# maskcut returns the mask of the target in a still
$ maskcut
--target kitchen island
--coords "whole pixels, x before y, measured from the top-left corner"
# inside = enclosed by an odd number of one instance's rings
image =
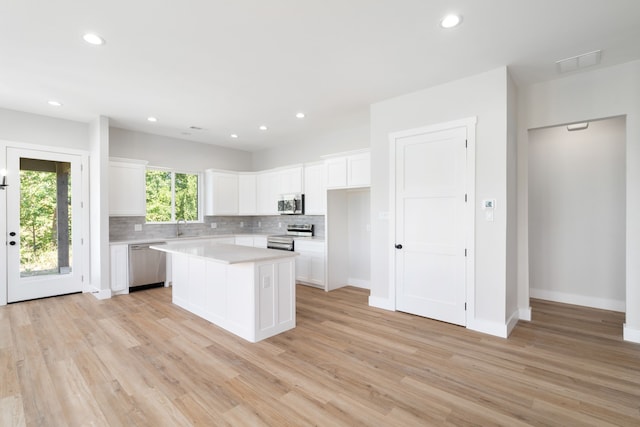
[[[173,280],[172,289],[172,299],[173,303],[251,342],[256,342],[293,328],[296,324],[295,293],[295,252],[250,247],[219,243],[207,240],[180,243],[176,242],[150,248],[171,254],[171,264]]]

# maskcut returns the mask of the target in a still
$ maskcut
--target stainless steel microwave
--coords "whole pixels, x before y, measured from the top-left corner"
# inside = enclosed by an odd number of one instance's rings
[[[278,201],[278,213],[284,215],[300,215],[304,214],[304,194],[295,193],[297,194],[287,194],[281,195]]]

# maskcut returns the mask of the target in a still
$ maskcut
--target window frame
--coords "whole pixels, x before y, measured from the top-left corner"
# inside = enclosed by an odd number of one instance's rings
[[[204,200],[203,202],[204,195],[203,186],[204,180],[202,172],[188,171],[170,168],[153,166],[147,166],[145,169],[145,183],[146,181],[146,173],[150,170],[168,172],[171,174],[171,221],[148,221],[145,214],[145,224],[155,225],[156,224],[160,225],[163,224],[174,224],[179,220],[175,218],[176,207],[175,204],[175,188],[176,174],[180,174],[197,175],[197,180],[198,190],[197,199],[198,219],[194,220],[186,221],[186,223],[204,223]],[[145,210],[146,208],[146,186],[145,184]]]

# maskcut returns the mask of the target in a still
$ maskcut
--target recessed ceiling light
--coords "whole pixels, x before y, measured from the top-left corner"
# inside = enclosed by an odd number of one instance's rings
[[[101,45],[105,44],[105,40],[101,37],[95,34],[91,33],[88,33],[84,34],[83,39],[88,43],[94,45]]]
[[[230,137],[236,139],[238,138],[238,135],[236,134],[231,134]]]
[[[267,126],[263,125],[259,126],[259,129],[263,131],[264,131],[268,130]]]
[[[155,117],[149,117],[146,119],[150,122],[157,122],[157,118]]]
[[[305,114],[301,112],[299,112],[295,115],[297,116],[295,117],[300,119],[305,117]]]
[[[451,28],[458,26],[461,23],[462,19],[461,15],[449,14],[442,19],[440,23],[441,27],[448,29]]]
[[[50,100],[49,99],[48,104],[52,106],[58,107],[62,106],[62,103],[59,102],[54,100]]]

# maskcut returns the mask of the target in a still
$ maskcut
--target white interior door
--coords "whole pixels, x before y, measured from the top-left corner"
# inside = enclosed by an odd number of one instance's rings
[[[15,148],[7,148],[7,168],[9,184],[7,188],[7,256],[8,302],[13,302],[82,291],[81,210],[81,156]]]
[[[395,241],[396,309],[402,311],[460,325],[466,325],[465,304],[466,294],[465,233],[466,131],[465,127],[415,135],[395,140],[395,218],[396,222]]]

